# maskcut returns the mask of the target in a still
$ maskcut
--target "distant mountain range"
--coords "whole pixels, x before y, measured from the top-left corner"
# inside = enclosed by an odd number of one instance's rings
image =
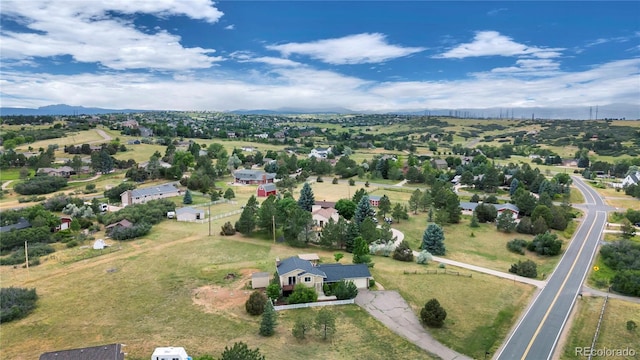
[[[640,104],[612,104],[603,106],[581,107],[533,108],[506,108],[464,109],[447,109],[403,110],[386,112],[387,114],[414,115],[450,116],[472,118],[535,119],[576,119],[580,120],[599,119],[617,119],[636,120],[640,119]],[[22,108],[0,107],[0,116],[19,115],[95,115],[115,113],[134,113],[151,112],[157,110],[109,109],[58,104],[35,108]],[[355,111],[343,108],[312,109],[282,108],[274,110],[266,109],[228,111],[231,113],[249,115],[274,115],[319,114],[373,114],[382,112],[366,111]]]

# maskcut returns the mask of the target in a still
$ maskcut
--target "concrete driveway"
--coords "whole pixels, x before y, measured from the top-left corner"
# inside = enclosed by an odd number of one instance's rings
[[[397,334],[405,338],[427,352],[445,360],[451,360],[472,359],[448,348],[434,339],[423,327],[419,320],[411,308],[398,292],[394,291],[376,291],[360,290],[355,300],[356,304],[365,309],[371,315]]]

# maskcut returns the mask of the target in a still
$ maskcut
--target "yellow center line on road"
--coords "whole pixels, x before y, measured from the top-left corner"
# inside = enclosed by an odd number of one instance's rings
[[[524,360],[528,354],[541,329],[549,315],[566,284],[577,263],[584,248],[586,243],[586,239],[588,239],[594,227],[596,222],[594,221],[588,231],[584,241],[581,246],[579,251],[567,273],[565,278],[543,318],[533,335],[521,359]],[[599,215],[596,213],[596,217]]]

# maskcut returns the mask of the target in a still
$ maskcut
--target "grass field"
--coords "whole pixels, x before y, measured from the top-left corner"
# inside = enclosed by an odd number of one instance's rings
[[[623,349],[628,348],[635,349],[635,356],[625,357],[614,356],[605,357],[609,359],[640,359],[640,331],[630,331],[626,329],[626,322],[631,320],[640,325],[640,304],[614,299],[609,299],[607,304],[595,349]],[[574,309],[575,319],[570,331],[569,336],[563,352],[562,359],[582,359],[586,358],[576,353],[576,348],[583,347],[591,347],[604,299],[600,297],[591,297],[585,296],[578,300]]]
[[[206,236],[206,224],[179,224],[175,222],[164,222],[156,227],[147,238],[121,244],[122,248],[110,254],[70,263],[53,258],[30,270],[6,267],[0,268],[4,286],[16,285],[36,288],[40,297],[37,310],[26,319],[3,325],[3,335],[0,339],[4,359],[34,359],[44,351],[116,342],[125,343],[129,359],[146,359],[156,346],[172,345],[185,347],[191,355],[213,354],[217,356],[225,346],[243,340],[252,347],[259,347],[268,358],[338,358],[342,359],[381,358],[407,359],[430,358],[413,345],[395,335],[356,306],[336,307],[338,334],[328,345],[314,336],[303,342],[295,341],[290,333],[294,317],[312,314],[313,310],[281,312],[276,336],[269,338],[258,337],[259,318],[249,317],[244,310],[244,301],[250,292],[243,289],[247,276],[234,281],[223,280],[228,273],[247,275],[252,271],[273,271],[273,258],[294,255],[297,250],[263,241],[248,240],[241,237],[223,238]],[[229,299],[199,298],[198,290],[205,286],[215,286],[218,290],[233,289]],[[323,258],[332,257],[330,253],[319,252]],[[218,230],[222,220],[213,225]]]
[[[534,290],[529,286],[482,274],[473,273],[471,277],[448,275],[427,275],[425,269],[437,269],[436,263],[425,266],[395,261],[389,258],[373,257],[375,265],[372,272],[377,281],[381,282],[385,288],[398,290],[411,305],[417,314],[427,301],[436,297],[448,313],[443,329],[430,329],[431,334],[443,343],[458,351],[475,358],[482,358],[486,350],[494,354],[521,311],[528,303]],[[458,271],[462,274],[471,274],[467,270],[448,267],[449,270]],[[404,274],[405,270],[412,274]],[[414,270],[419,274],[413,274]]]

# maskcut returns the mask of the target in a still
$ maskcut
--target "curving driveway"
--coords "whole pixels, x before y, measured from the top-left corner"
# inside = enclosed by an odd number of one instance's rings
[[[395,333],[405,338],[427,352],[445,360],[462,359],[472,359],[468,357],[448,348],[436,340],[425,330],[417,317],[411,308],[398,292],[394,291],[376,291],[360,290],[355,300],[356,304],[365,309],[371,315],[378,320]]]

